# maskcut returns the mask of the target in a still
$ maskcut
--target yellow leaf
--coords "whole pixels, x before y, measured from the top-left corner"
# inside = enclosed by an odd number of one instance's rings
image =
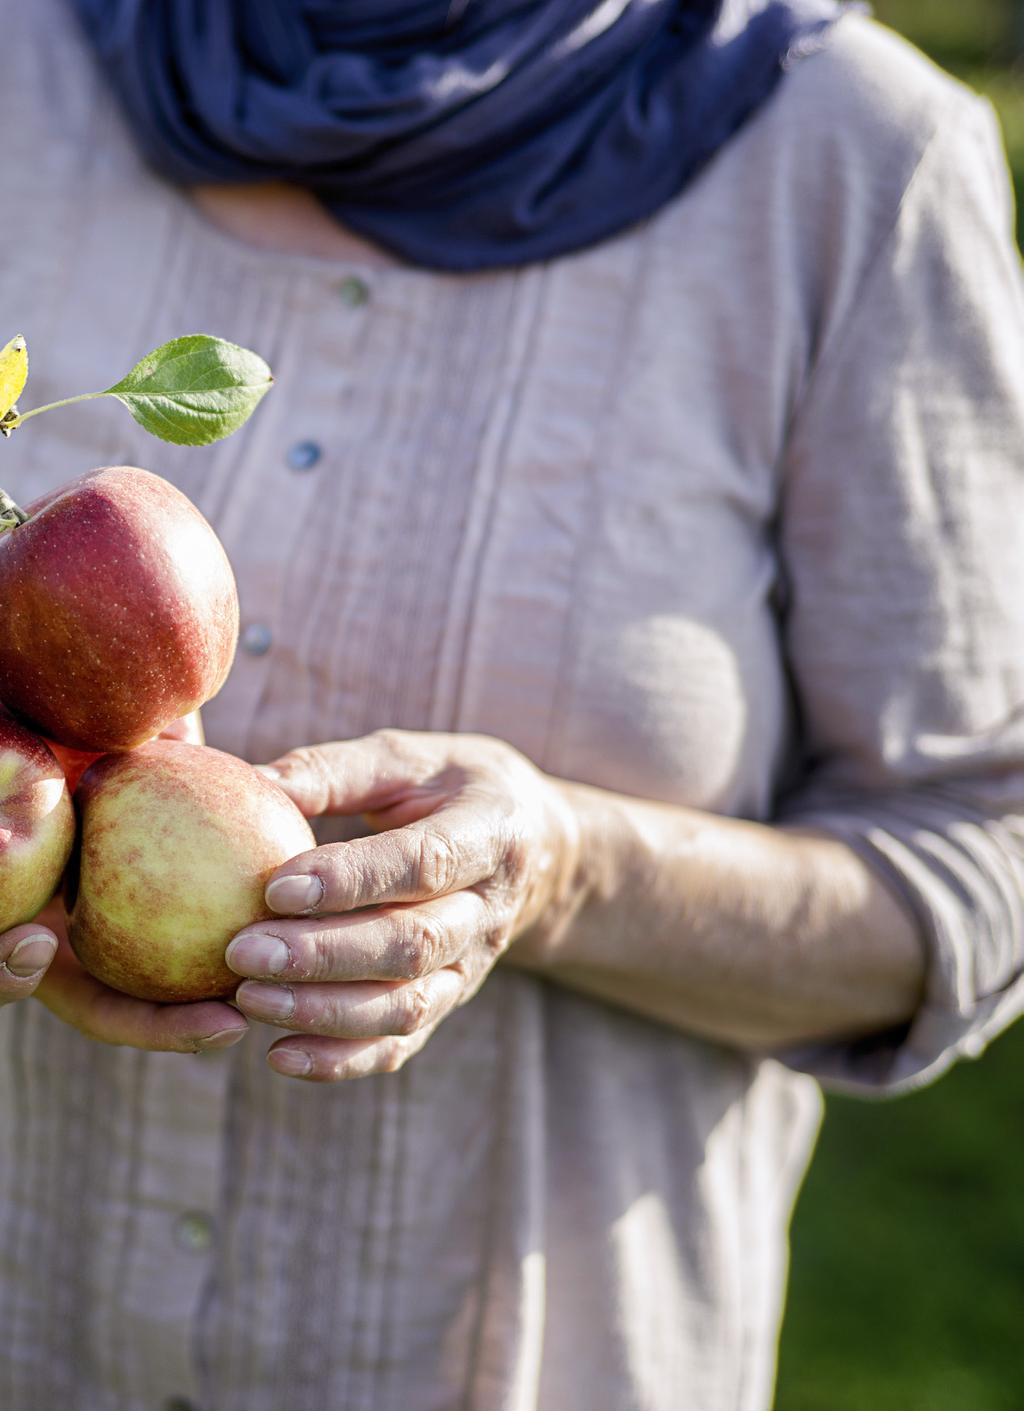
[[[28,358],[26,341],[20,334],[12,338],[0,352],[0,421],[14,407],[26,383],[28,371]]]

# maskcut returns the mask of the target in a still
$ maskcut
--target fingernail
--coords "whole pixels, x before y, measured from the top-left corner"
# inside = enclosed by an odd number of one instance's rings
[[[256,765],[256,770],[268,778],[275,781],[283,777],[280,770],[271,765]]]
[[[320,902],[324,894],[324,884],[318,876],[293,876],[281,878],[271,882],[266,889],[267,904],[275,911],[281,913],[294,913],[310,911]]]
[[[290,953],[286,944],[278,938],[260,933],[241,933],[226,948],[226,962],[236,973],[249,976],[275,975],[281,973],[289,963]]]
[[[221,1050],[231,1047],[242,1039],[247,1032],[245,1028],[234,1027],[218,1031],[211,1035],[197,1039],[196,1044],[199,1051]]]
[[[255,982],[247,982],[238,987],[235,998],[247,1014],[263,1019],[277,1020],[287,1018],[293,1014],[295,1007],[295,995],[292,987]]]
[[[51,936],[44,934],[35,934],[22,939],[7,958],[6,967],[11,973],[20,978],[25,978],[44,968],[52,958],[56,950],[56,942]]]
[[[268,1062],[273,1069],[282,1075],[299,1077],[308,1075],[312,1069],[312,1060],[309,1054],[300,1050],[285,1049],[272,1051],[268,1056]]]

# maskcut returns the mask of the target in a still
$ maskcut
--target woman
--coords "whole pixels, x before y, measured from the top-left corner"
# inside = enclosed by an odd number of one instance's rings
[[[31,339],[37,399],[100,383],[160,339],[201,327],[261,350],[280,384],[245,431],[210,452],[157,448],[122,419],[81,413],[11,441],[19,500],[95,463],[135,460],[176,480],[218,527],[240,579],[243,645],[228,685],[205,713],[209,743],[264,762],[316,822],[321,847],[280,869],[267,892],[278,918],[233,941],[228,960],[244,981],[232,1005],[148,1007],[96,987],[63,949],[41,982],[9,965],[1,1018],[0,1297],[9,1343],[0,1378],[3,1407],[424,1411],[428,1408],[764,1411],[770,1402],[790,1211],[820,1117],[816,1077],[860,1091],[903,1091],[980,1048],[1020,1010],[1024,662],[1023,306],[998,139],[988,110],[864,17],[790,8],[465,6],[299,7],[166,6],[137,32],[126,7],[80,4],[100,65],[58,0],[5,11],[7,202],[19,219],[0,281],[7,320]],[[363,146],[327,151],[322,109],[349,97]],[[609,77],[638,57],[672,81],[645,103]],[[387,139],[365,145],[368,112]]]

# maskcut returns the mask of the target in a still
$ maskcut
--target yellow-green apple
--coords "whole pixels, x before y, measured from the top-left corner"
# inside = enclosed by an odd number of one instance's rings
[[[264,901],[264,888],[272,872],[288,859],[316,845],[308,822],[282,790],[243,760],[203,745],[158,739],[130,752],[105,755],[87,769],[75,794],[80,833],[66,889],[70,941],[82,965],[105,984],[141,999],[174,1002],[214,998],[230,994],[239,982],[224,961],[225,948],[233,936],[252,922],[273,916]]]
[[[60,745],[91,753],[130,749],[156,736],[173,721],[198,708],[221,688],[230,668],[238,636],[238,601],[232,569],[215,532],[188,498],[163,478],[133,466],[96,469],[27,507],[27,520],[0,534],[0,597],[4,610],[4,629],[0,637],[0,701],[32,728]]]
[[[0,711],[0,933],[33,918],[55,893],[72,849],[75,829],[74,813],[62,768],[45,743],[7,715]]]

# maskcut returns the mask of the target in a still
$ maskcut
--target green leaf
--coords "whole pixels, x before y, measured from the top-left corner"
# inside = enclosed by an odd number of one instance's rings
[[[268,365],[257,354],[222,339],[200,334],[180,337],[165,343],[146,356],[120,381],[101,394],[116,396],[147,431],[165,441],[181,445],[206,445],[225,437],[243,425],[274,381]]]

